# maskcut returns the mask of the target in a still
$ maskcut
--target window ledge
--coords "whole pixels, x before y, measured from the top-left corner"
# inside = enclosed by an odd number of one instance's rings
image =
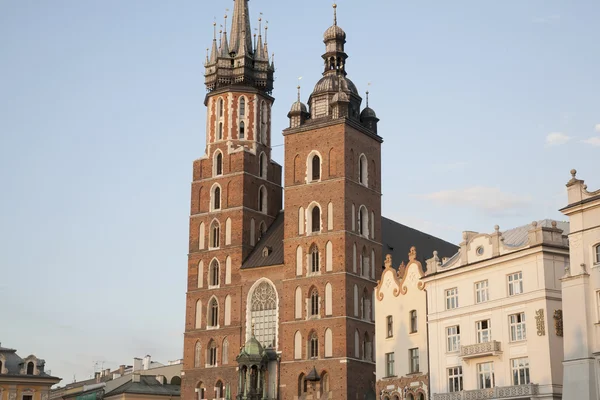
[[[522,343],[527,341],[527,338],[524,339],[514,340],[509,341],[509,345],[512,344],[522,344]]]
[[[218,325],[216,326],[207,326],[206,329],[209,330],[215,330],[220,329],[220,326]]]
[[[220,285],[208,285],[208,289],[219,289],[220,287]]]

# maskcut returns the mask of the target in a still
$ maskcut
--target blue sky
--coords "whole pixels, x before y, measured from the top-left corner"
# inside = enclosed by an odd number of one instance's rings
[[[203,70],[205,48],[211,45],[213,18],[220,24],[226,8],[233,9],[233,1],[96,0],[0,1],[0,244],[0,307],[2,344],[47,359],[47,367],[65,383],[90,376],[95,360],[110,368],[148,354],[161,361],[181,358],[185,300],[189,196],[192,161],[204,154],[205,120]],[[375,0],[364,2],[339,0],[338,21],[348,34],[348,73],[362,93],[370,86],[370,103],[381,119],[379,131],[383,139],[383,215],[453,242],[459,242],[462,230],[491,231],[496,223],[502,230],[543,218],[560,218],[570,168],[577,168],[592,190],[600,187],[600,94],[598,37],[599,3],[593,0],[415,2]],[[295,1],[251,0],[250,5],[254,28],[260,12],[269,23],[269,49],[276,54],[274,133],[288,126],[286,114],[295,98],[300,75],[304,102],[321,74],[322,34],[332,21],[331,3],[320,0]],[[276,147],[273,158],[282,163],[283,147]],[[282,136],[277,132],[272,143],[283,144]]]

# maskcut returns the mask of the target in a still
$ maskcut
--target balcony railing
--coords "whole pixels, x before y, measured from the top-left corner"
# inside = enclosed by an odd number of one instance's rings
[[[494,355],[501,353],[501,343],[497,341],[491,341],[487,342],[464,346],[460,346],[460,356],[464,359]]]
[[[472,390],[457,392],[437,394],[433,394],[433,400],[472,400],[495,399],[520,399],[524,396],[538,395],[538,384],[528,384],[526,385],[498,387],[488,389]]]

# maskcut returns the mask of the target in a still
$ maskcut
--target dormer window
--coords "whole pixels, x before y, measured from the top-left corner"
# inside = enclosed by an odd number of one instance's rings
[[[271,254],[272,250],[272,248],[268,246],[266,246],[263,248],[262,255],[263,257],[267,257]]]
[[[27,375],[33,375],[34,373],[34,363],[30,361],[30,362],[27,363],[27,367],[26,372]]]

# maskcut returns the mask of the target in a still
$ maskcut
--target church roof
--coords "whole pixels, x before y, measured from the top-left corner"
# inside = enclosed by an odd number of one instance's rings
[[[420,250],[418,259],[425,267],[427,258],[431,258],[433,251],[438,251],[439,257],[450,257],[458,251],[458,247],[446,241],[396,222],[382,216],[382,235],[383,255],[391,254],[394,260],[403,260],[413,246]],[[284,211],[282,210],[264,235],[258,242],[252,252],[243,264],[242,269],[280,265],[284,263],[283,245],[284,235]]]

